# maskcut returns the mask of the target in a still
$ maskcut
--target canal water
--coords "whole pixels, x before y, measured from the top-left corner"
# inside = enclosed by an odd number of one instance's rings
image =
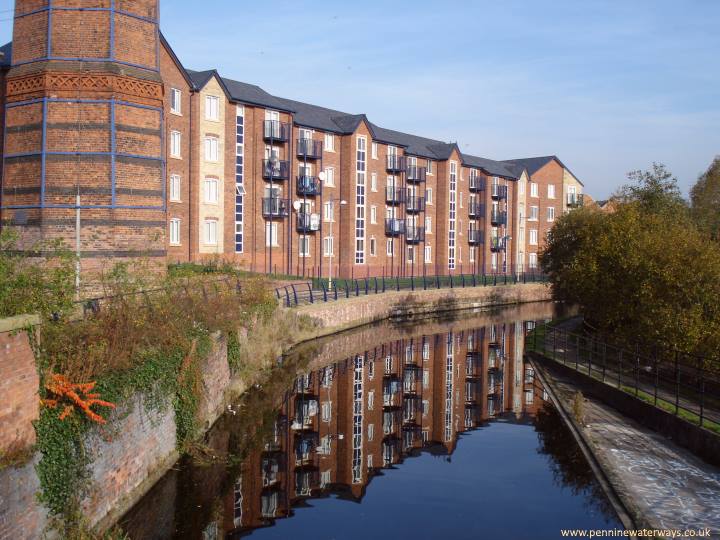
[[[450,320],[429,320],[411,325],[386,323],[310,343],[290,352],[269,379],[253,388],[219,420],[204,439],[163,478],[119,523],[130,539],[213,539],[249,537],[260,539],[414,539],[461,538],[558,539],[562,528],[600,529],[622,527],[575,442],[552,405],[530,365],[523,360],[524,340],[536,321],[554,317],[556,308],[551,304],[534,304],[500,311],[457,315]]]

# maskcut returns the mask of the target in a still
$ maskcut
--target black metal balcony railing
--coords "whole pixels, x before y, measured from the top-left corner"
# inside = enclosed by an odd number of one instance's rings
[[[580,194],[568,193],[567,196],[567,206],[571,208],[575,208],[584,206],[584,195]]]
[[[492,184],[491,191],[491,197],[494,199],[507,199],[508,190],[507,186],[496,184]]]
[[[289,123],[286,123],[275,120],[264,120],[264,139],[269,141],[286,142],[290,139],[290,127]]]
[[[289,214],[289,200],[276,197],[262,198],[262,206],[263,216],[266,218],[286,218]]]
[[[468,240],[470,245],[480,245],[484,244],[484,231],[476,229],[470,229],[468,233]]]
[[[484,192],[486,184],[486,177],[480,176],[471,176],[469,180],[469,188],[471,192]]]
[[[491,214],[491,224],[496,226],[503,225],[507,225],[507,212],[493,211]]]
[[[404,156],[392,155],[387,155],[387,171],[389,172],[398,173],[404,171],[406,167],[406,160]]]
[[[425,211],[425,197],[407,196],[406,201],[406,212],[411,213],[417,213]]]
[[[297,183],[296,187],[297,191],[297,195],[302,197],[307,196],[319,196],[322,192],[322,183],[318,177],[302,175],[296,178]]]
[[[393,186],[387,186],[386,191],[386,203],[395,205],[403,203],[404,198],[404,190],[400,188],[396,188]]]
[[[490,245],[491,251],[497,252],[506,250],[506,243],[504,238],[498,237],[490,237]]]
[[[263,161],[263,178],[267,180],[273,179],[277,181],[289,179],[290,164],[289,161],[277,161],[274,166],[268,158]]]
[[[386,235],[391,236],[398,236],[402,235],[405,231],[405,221],[401,219],[395,218],[386,218],[385,223],[385,227]]]
[[[425,227],[410,226],[406,226],[406,240],[408,244],[416,244],[425,241]]]
[[[303,212],[297,213],[297,220],[296,224],[297,232],[304,233],[315,232],[320,229],[320,220],[318,214],[312,214]]]
[[[299,157],[303,157],[311,159],[318,159],[322,157],[323,150],[323,146],[322,142],[306,138],[297,139],[297,154]]]
[[[474,202],[470,202],[468,209],[469,218],[474,219],[482,219],[485,215],[485,205],[481,203]]]
[[[426,167],[421,167],[413,165],[414,166],[408,166],[406,170],[406,178],[408,182],[414,182],[421,183],[426,181],[427,169]]]

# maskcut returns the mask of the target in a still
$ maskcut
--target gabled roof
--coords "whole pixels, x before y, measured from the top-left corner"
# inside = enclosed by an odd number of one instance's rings
[[[522,166],[475,156],[463,154],[463,160],[464,164],[473,167],[477,167],[482,169],[490,175],[516,179],[520,178],[525,168]]]
[[[342,131],[344,133],[353,133],[362,122],[364,121],[370,126],[365,115],[363,114],[350,115],[344,114],[344,115],[333,117],[332,120]],[[372,134],[372,127],[371,132]]]
[[[570,169],[564,165],[564,164],[556,155],[551,155],[549,156],[544,156],[536,157],[505,160],[504,163],[509,163],[522,166],[526,168],[529,175],[533,175],[543,167],[552,161],[556,161],[562,168],[566,170],[582,185],[584,185]]]
[[[12,41],[0,47],[0,66],[5,67],[10,67],[12,60]]]
[[[166,50],[177,67],[191,88],[194,90],[194,84],[187,71],[177,56],[162,32],[159,32],[161,44]]]

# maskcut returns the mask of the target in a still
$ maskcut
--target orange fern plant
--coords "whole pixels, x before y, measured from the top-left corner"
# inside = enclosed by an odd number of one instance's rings
[[[46,389],[52,397],[43,400],[43,404],[50,408],[55,409],[62,405],[63,409],[59,416],[59,420],[64,420],[74,413],[77,408],[84,412],[87,417],[93,421],[100,424],[106,424],[106,419],[94,412],[91,407],[95,405],[115,409],[115,404],[100,399],[100,394],[92,392],[95,386],[96,382],[84,383],[72,383],[63,375],[57,374],[53,374],[46,385]]]

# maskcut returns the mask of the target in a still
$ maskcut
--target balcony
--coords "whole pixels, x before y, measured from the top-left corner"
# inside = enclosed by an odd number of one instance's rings
[[[405,232],[405,221],[401,219],[395,218],[386,218],[385,223],[385,231],[387,236],[395,237],[400,236]]]
[[[297,139],[297,156],[301,158],[314,159],[321,159],[323,152],[323,146],[321,141],[317,141],[307,138]]]
[[[470,202],[468,209],[468,215],[470,219],[480,219],[484,218],[485,214],[485,205],[481,203],[474,202]]]
[[[406,240],[408,244],[417,244],[425,241],[425,227],[407,226],[406,229]]]
[[[400,188],[396,188],[393,186],[387,186],[386,191],[386,203],[393,205],[398,205],[402,203],[404,199],[404,190]]]
[[[507,212],[493,211],[491,214],[491,224],[494,226],[507,225]]]
[[[387,155],[387,171],[393,173],[398,173],[403,172],[406,168],[406,159],[404,156],[392,155]]]
[[[320,214],[312,214],[301,212],[297,214],[296,230],[300,233],[309,233],[318,231],[320,228]]]
[[[567,196],[567,206],[570,208],[578,208],[584,206],[584,194],[568,193]]]
[[[426,167],[419,167],[414,165],[412,166],[408,166],[406,170],[406,178],[408,182],[422,183],[426,181],[427,169]]]
[[[406,213],[417,213],[425,211],[425,197],[408,196],[406,200]]]
[[[283,199],[276,197],[262,198],[262,207],[263,217],[267,219],[283,218],[288,217],[290,205],[288,199]]]
[[[302,197],[313,196],[319,196],[322,192],[322,182],[316,176],[307,176],[303,175],[296,177],[297,184],[296,189],[297,195]]]
[[[289,123],[286,123],[275,120],[264,120],[264,140],[272,142],[287,142],[290,137],[290,127]]]
[[[471,176],[469,179],[469,190],[474,193],[481,192],[485,192],[486,181],[486,177],[480,176]]]
[[[274,166],[268,158],[263,161],[263,178],[267,180],[279,181],[288,180],[289,178],[290,165],[289,161],[277,161]]]
[[[475,246],[484,244],[484,231],[476,229],[470,229],[468,233],[468,240],[470,245]]]
[[[491,251],[496,252],[501,252],[506,250],[506,243],[504,238],[496,237],[490,237],[490,247]]]
[[[492,184],[491,189],[491,196],[493,199],[500,200],[507,199],[508,191],[507,186],[496,184]]]

